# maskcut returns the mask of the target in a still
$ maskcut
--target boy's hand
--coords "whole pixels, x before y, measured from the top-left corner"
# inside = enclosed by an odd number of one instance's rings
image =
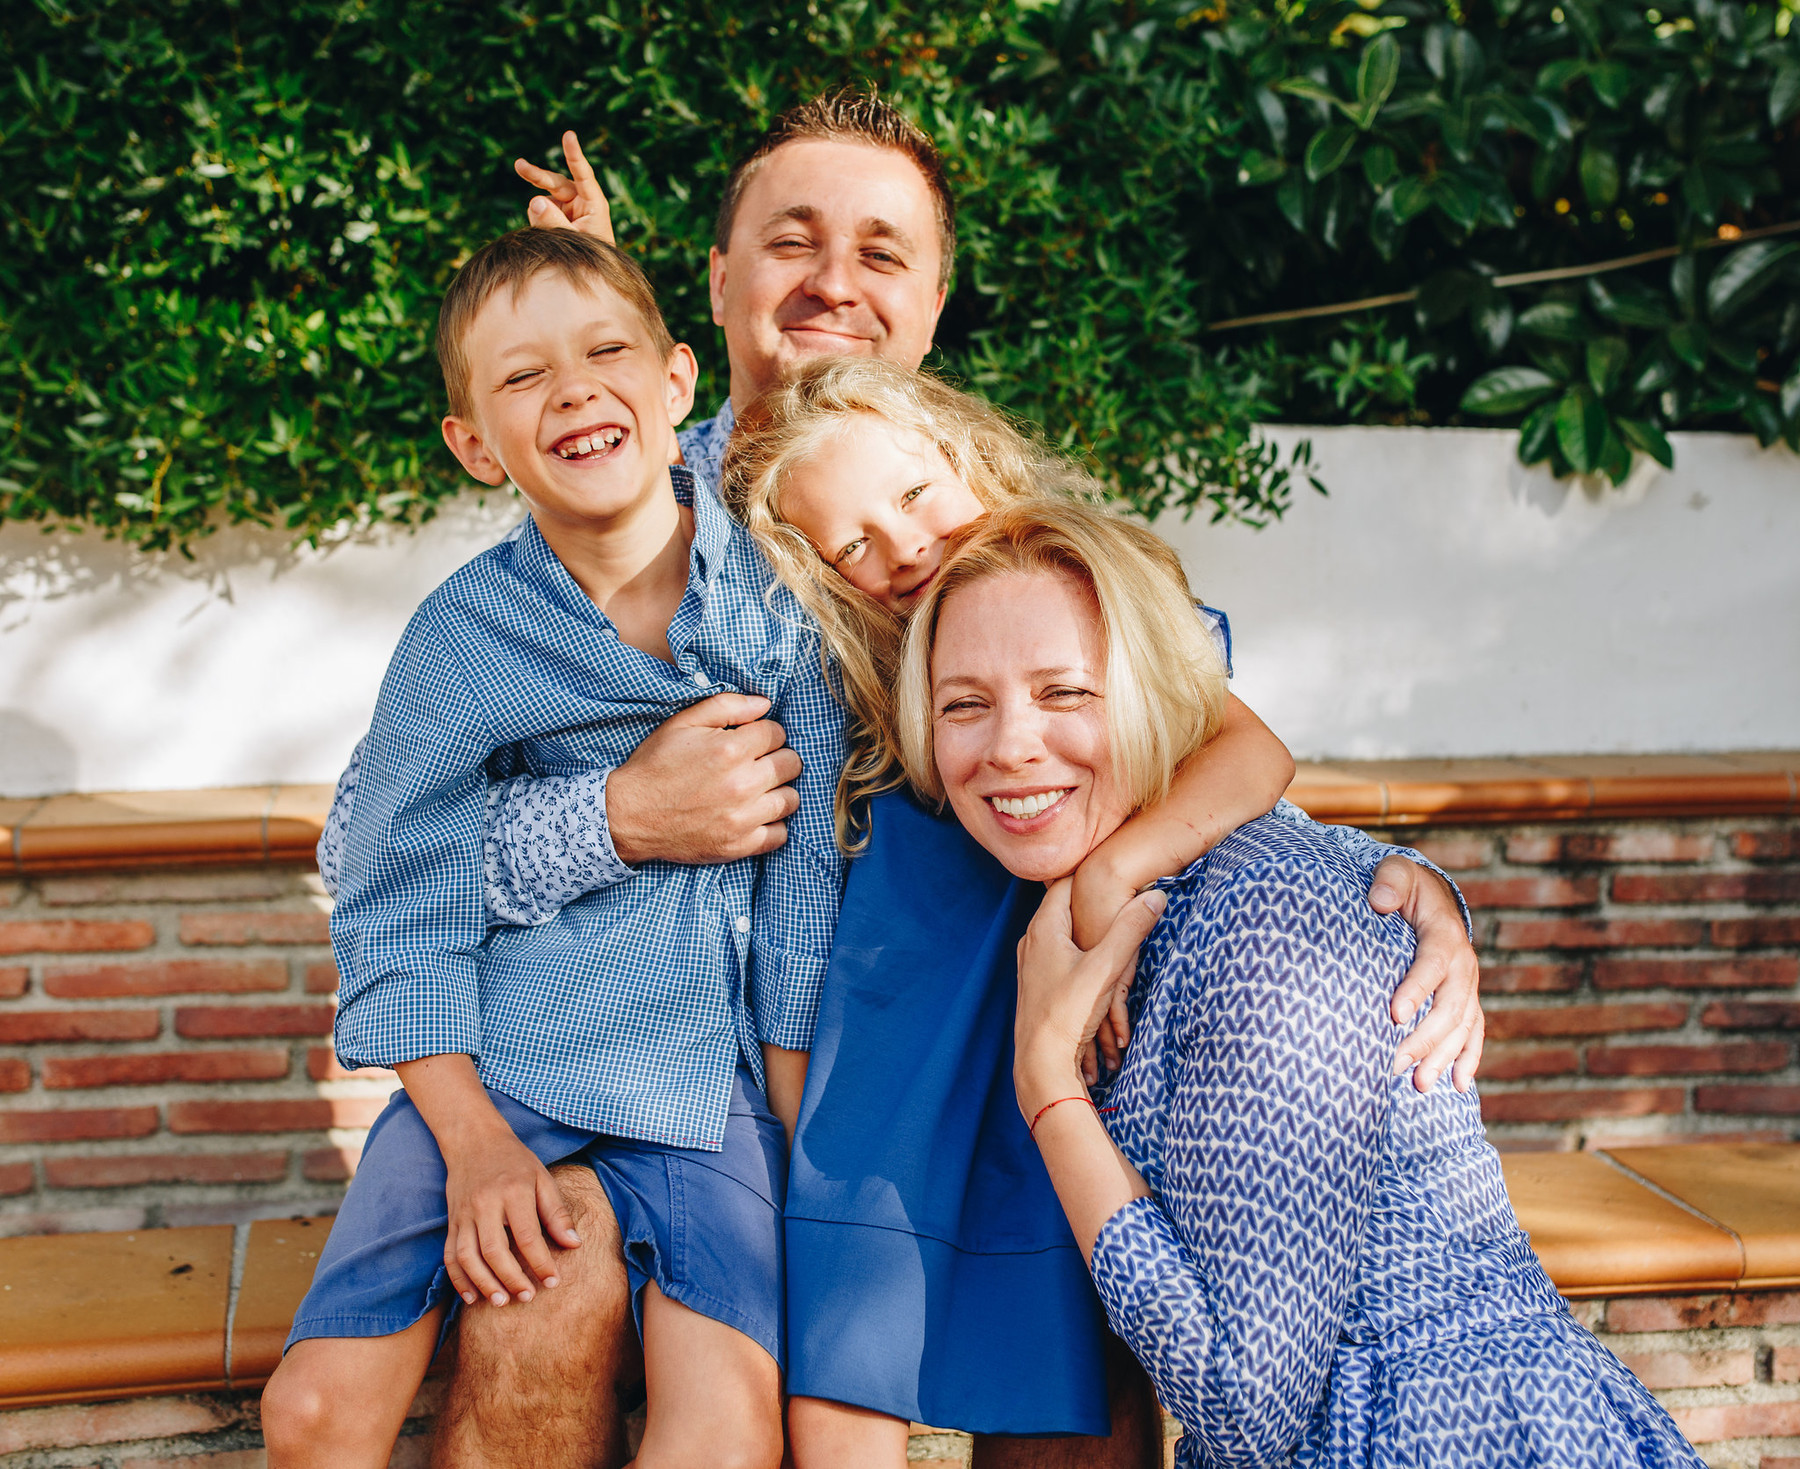
[[[581,1244],[566,1203],[548,1171],[503,1123],[497,1128],[486,1128],[446,1155],[448,1223],[444,1260],[451,1283],[467,1306],[482,1298],[498,1308],[514,1297],[529,1302],[535,1293],[534,1279],[550,1289],[559,1283],[545,1231],[557,1245],[569,1249]]]
[[[768,718],[768,699],[724,692],[675,714],[643,741],[607,781],[607,822],[619,858],[632,865],[651,858],[693,864],[731,861],[775,850],[786,841],[786,819],[800,804],[792,784],[801,772],[801,759],[787,744],[783,727]]]
[[[1369,893],[1370,905],[1383,914],[1398,911],[1417,932],[1415,959],[1394,996],[1391,1011],[1395,1023],[1407,1025],[1428,997],[1433,1001],[1430,1012],[1399,1049],[1393,1066],[1396,1073],[1415,1063],[1414,1085],[1426,1092],[1454,1062],[1453,1083],[1460,1092],[1471,1086],[1483,1049],[1485,1022],[1478,995],[1479,965],[1465,929],[1462,913],[1445,880],[1408,858],[1387,857],[1377,869]]]
[[[1070,897],[1073,942],[1081,949],[1090,950],[1104,938],[1116,919],[1137,894],[1136,886],[1113,871],[1097,849],[1075,872]],[[1101,1020],[1094,1039],[1085,1046],[1080,1060],[1084,1079],[1091,1085],[1098,1081],[1095,1053],[1104,1058],[1108,1071],[1117,1071],[1130,1037],[1128,1006],[1130,978],[1114,993],[1107,1016]]]
[[[546,228],[570,228],[587,233],[610,245],[616,243],[607,200],[573,132],[564,132],[561,143],[572,177],[566,177],[535,165],[522,158],[515,160],[514,168],[521,178],[546,192],[530,201],[527,212],[531,226]]]

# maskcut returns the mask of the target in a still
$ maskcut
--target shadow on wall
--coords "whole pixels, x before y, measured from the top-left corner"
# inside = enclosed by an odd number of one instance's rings
[[[27,798],[53,795],[79,789],[79,760],[75,748],[64,735],[25,712],[15,708],[0,708],[0,749],[6,757],[0,764],[0,797]]]

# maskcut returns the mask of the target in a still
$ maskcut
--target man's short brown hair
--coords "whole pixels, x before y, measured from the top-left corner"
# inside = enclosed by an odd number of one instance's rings
[[[539,272],[552,271],[583,291],[603,286],[623,298],[641,319],[653,350],[666,361],[675,345],[651,286],[640,267],[618,249],[572,229],[519,228],[480,248],[459,270],[442,300],[436,335],[436,351],[445,382],[451,415],[467,419],[471,411],[470,366],[463,344],[476,315],[496,291],[509,287],[515,297]]]
[[[873,90],[845,88],[809,100],[780,113],[751,151],[737,163],[728,177],[715,224],[715,247],[726,254],[742,194],[764,159],[785,144],[806,138],[857,142],[901,152],[918,167],[933,199],[941,252],[939,288],[949,281],[955,250],[955,205],[946,180],[941,156],[928,135]]]

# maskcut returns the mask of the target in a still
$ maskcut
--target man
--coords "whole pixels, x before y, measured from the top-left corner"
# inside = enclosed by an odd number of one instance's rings
[[[916,368],[930,348],[955,260],[954,206],[931,141],[891,106],[870,95],[842,93],[813,100],[782,115],[727,180],[709,260],[713,320],[725,330],[731,393],[717,416],[681,433],[682,457],[701,479],[717,486],[719,462],[739,410],[800,365],[821,355],[864,352]],[[465,1312],[437,1448],[438,1462],[548,1465],[602,1463],[618,1440],[621,1394],[630,1394],[641,1364],[623,1270],[566,1269],[562,1288],[501,1309],[483,1304]],[[618,769],[597,773],[596,790],[613,850],[597,856],[598,864],[723,861],[781,846],[799,764],[776,728],[740,695],[721,695],[669,720]],[[1414,865],[1395,858],[1382,866],[1371,899],[1423,925],[1419,970],[1464,972],[1468,989],[1419,1060],[1422,1085],[1437,1077],[1481,1023],[1473,999],[1473,961],[1453,899]],[[1110,1439],[988,1439],[977,1446],[977,1463],[992,1466],[1148,1466],[1161,1463],[1161,1423],[1146,1378],[1122,1350],[1114,1374],[1114,1431]],[[613,239],[605,197],[571,133],[564,138],[571,179],[519,161],[520,176],[547,191],[529,206],[533,225],[576,228]],[[606,1219],[575,1193],[568,1197],[584,1240],[589,1218]]]

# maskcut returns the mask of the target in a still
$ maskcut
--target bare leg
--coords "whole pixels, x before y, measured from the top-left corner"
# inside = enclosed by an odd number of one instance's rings
[[[483,1303],[463,1311],[456,1363],[440,1418],[432,1459],[437,1468],[489,1466],[498,1469],[617,1469],[628,1458],[619,1390],[642,1380],[642,1369],[619,1233],[606,1193],[589,1168],[569,1164],[552,1170],[584,1243],[575,1250],[552,1248],[561,1282],[557,1289],[540,1291],[531,1302],[496,1307]]]
[[[653,1282],[644,1289],[644,1351],[647,1410],[645,1435],[636,1460],[637,1469],[778,1469],[783,1455],[780,1370],[774,1359],[748,1336],[665,1297]]]
[[[907,1459],[909,1424],[903,1419],[833,1401],[807,1397],[791,1398],[788,1413],[791,1452],[795,1469],[902,1469]]]
[[[307,1339],[292,1346],[272,1376],[262,1396],[262,1423],[270,1469],[385,1469],[407,1412],[431,1362],[443,1314],[439,1308],[402,1332],[382,1337]]]
[[[1076,1436],[1057,1438],[976,1436],[972,1463],[975,1469],[1159,1469],[1163,1462],[1162,1414],[1148,1376],[1124,1344],[1110,1334],[1107,1340],[1108,1391],[1112,1430],[1107,1438]]]

